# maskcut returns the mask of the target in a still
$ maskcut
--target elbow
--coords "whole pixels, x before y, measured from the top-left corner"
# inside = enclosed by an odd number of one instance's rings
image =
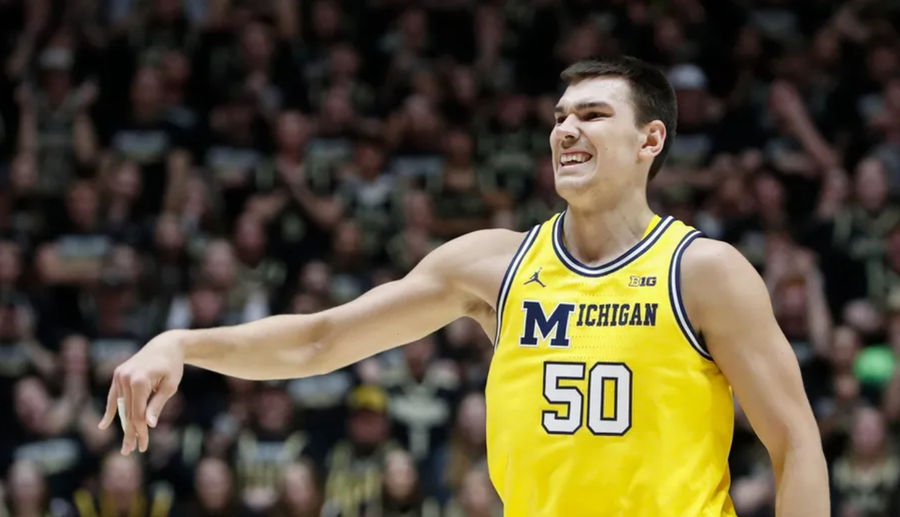
[[[336,370],[340,367],[334,360],[333,346],[334,338],[331,325],[327,316],[323,313],[304,315],[302,327],[298,341],[303,344],[300,346],[301,354],[299,360],[303,377],[328,374]]]

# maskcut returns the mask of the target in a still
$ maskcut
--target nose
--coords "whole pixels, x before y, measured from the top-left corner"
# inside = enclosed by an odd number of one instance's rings
[[[569,114],[564,120],[555,127],[558,137],[565,143],[569,143],[575,141],[578,137],[580,133],[577,123],[577,117],[573,114]]]

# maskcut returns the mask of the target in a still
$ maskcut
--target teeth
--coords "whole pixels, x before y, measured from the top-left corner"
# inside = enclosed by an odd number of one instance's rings
[[[569,153],[561,156],[560,163],[564,165],[572,163],[582,163],[586,161],[590,158],[590,155],[585,153]]]

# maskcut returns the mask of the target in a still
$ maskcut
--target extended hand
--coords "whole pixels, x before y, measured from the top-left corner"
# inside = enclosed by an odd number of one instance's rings
[[[183,374],[184,355],[179,342],[185,331],[169,331],[155,337],[133,356],[115,369],[107,400],[106,411],[99,425],[100,429],[106,429],[112,422],[116,415],[121,398],[122,406],[120,417],[123,423],[124,433],[122,454],[128,454],[137,448],[142,452],[146,451],[149,442],[148,427],[155,427],[165,404],[176,391]]]

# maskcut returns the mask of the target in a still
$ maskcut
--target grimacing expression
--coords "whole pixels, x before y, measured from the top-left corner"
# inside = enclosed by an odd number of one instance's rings
[[[634,171],[648,169],[654,158],[662,150],[667,130],[661,121],[655,120],[641,126],[637,125],[630,86],[626,79],[615,76],[603,76],[581,80],[569,85],[555,108],[555,125],[549,134],[557,191],[570,202],[572,196],[599,185],[612,192],[619,192],[621,188],[630,185],[642,185],[646,179]]]

